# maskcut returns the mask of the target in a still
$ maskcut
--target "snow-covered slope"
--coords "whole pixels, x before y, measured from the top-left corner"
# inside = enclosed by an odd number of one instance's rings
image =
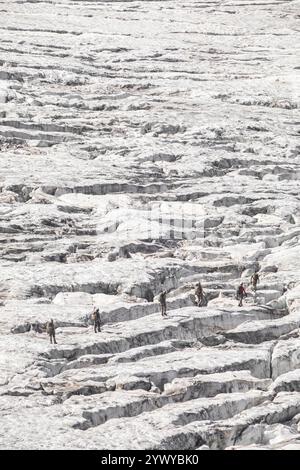
[[[29,449],[163,449],[300,448],[300,298],[299,123],[299,1],[206,0],[136,1],[7,0],[1,2],[0,86],[0,448]],[[197,281],[201,281],[208,299],[207,307],[195,307],[193,292]],[[89,316],[94,305],[100,307],[102,332],[95,334]],[[57,345],[50,345],[44,326],[51,317],[55,320]],[[242,280],[249,294],[242,307],[238,307],[234,292]],[[161,318],[157,295],[167,289],[168,318]],[[261,277],[256,294],[250,288],[250,276],[258,269]]]

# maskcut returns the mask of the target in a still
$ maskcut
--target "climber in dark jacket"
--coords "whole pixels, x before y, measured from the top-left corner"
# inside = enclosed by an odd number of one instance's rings
[[[199,307],[203,304],[204,296],[203,289],[201,283],[199,282],[196,286],[195,292],[195,296],[197,300],[196,301],[198,307],[199,305]]]
[[[167,316],[166,309],[167,308],[166,303],[166,297],[167,293],[166,291],[162,291],[159,297],[159,301],[161,308],[161,312],[162,316]]]
[[[54,342],[54,344],[57,344],[55,336],[55,326],[52,318],[47,324],[46,329],[47,332],[50,338],[50,342],[52,345],[52,339]]]
[[[259,275],[256,271],[251,277],[251,281],[253,288],[254,292],[256,292],[257,288],[257,284],[258,284],[260,280]]]
[[[94,333],[101,332],[101,322],[99,308],[94,307],[92,314],[92,319],[94,326]]]

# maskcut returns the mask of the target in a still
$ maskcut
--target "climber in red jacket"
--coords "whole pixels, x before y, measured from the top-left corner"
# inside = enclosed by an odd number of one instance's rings
[[[244,297],[247,297],[247,294],[243,283],[241,283],[238,288],[237,291],[237,300],[239,300],[239,302],[238,306],[241,307],[243,306],[242,302],[243,302]]]

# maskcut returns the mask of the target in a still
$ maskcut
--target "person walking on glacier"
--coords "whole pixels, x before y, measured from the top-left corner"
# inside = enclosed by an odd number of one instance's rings
[[[159,301],[161,309],[161,313],[163,317],[166,316],[167,316],[166,309],[167,308],[166,301],[167,292],[164,290],[159,296]]]
[[[199,281],[197,285],[196,284],[195,294],[197,306],[199,306],[199,307],[203,305],[204,297],[203,289],[201,284]]]
[[[259,275],[256,271],[251,277],[251,282],[254,292],[256,292],[257,288],[257,284],[258,284],[260,280]]]
[[[237,300],[239,300],[239,302],[238,306],[241,307],[243,306],[243,301],[244,297],[247,297],[247,294],[243,283],[241,283],[238,288],[237,291]]]
[[[94,326],[94,333],[101,332],[101,324],[99,308],[94,307],[92,314],[92,319]]]
[[[57,344],[55,336],[55,327],[53,319],[51,319],[48,323],[47,321],[46,329],[48,336],[49,334],[50,340],[51,345],[53,340],[54,344]]]

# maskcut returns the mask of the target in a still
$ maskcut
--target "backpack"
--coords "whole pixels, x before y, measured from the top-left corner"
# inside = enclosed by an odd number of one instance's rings
[[[91,316],[91,317],[94,322],[97,318],[97,311],[94,311]]]

